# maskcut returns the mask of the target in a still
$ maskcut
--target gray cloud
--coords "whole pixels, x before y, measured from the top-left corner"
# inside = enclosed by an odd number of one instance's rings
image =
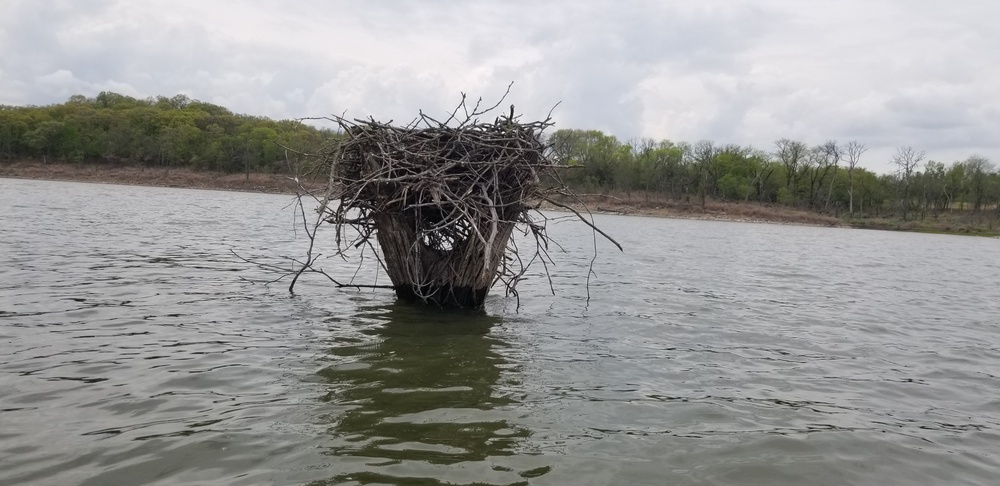
[[[408,0],[360,3],[296,2],[278,7],[262,0],[238,3],[151,0],[143,2],[6,0],[0,23],[0,104],[45,104],[62,102],[72,94],[94,95],[105,89],[140,97],[181,93],[242,112],[282,118],[337,114],[409,121],[419,109],[442,115],[453,107],[462,91],[493,103],[512,80],[516,84],[508,101],[530,118],[541,118],[559,101],[555,116],[558,128],[597,128],[625,139],[638,136],[675,140],[751,144],[768,149],[776,138],[791,137],[813,144],[829,139],[858,140],[871,145],[865,165],[881,171],[895,146],[910,145],[927,149],[929,158],[951,162],[976,152],[1000,162],[1000,101],[994,91],[1000,80],[1000,66],[992,61],[1000,36],[990,23],[1000,15],[1000,3],[860,0],[803,3],[789,0],[683,2],[679,1],[484,2],[427,3]]]

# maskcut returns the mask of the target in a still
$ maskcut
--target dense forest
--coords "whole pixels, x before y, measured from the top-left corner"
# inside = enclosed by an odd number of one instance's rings
[[[877,174],[860,166],[867,149],[862,143],[829,141],[815,146],[782,138],[766,149],[705,141],[693,143],[640,139],[624,141],[595,130],[560,129],[547,136],[556,160],[567,166],[563,176],[570,187],[580,192],[607,194],[634,200],[671,200],[703,205],[707,200],[778,205],[855,218],[900,218],[904,220],[936,218],[945,213],[971,215],[991,227],[1000,219],[1000,172],[988,159],[974,155],[948,164],[927,159],[924,152],[910,147],[899,147],[890,161],[894,173]],[[77,94],[64,103],[40,107],[0,106],[0,160],[34,159],[46,162],[79,162],[186,168],[224,172],[285,172],[304,161],[297,153],[314,153],[336,133],[299,122],[235,114],[223,107],[194,100],[182,95],[141,99],[104,91],[91,99]]]
[[[579,169],[567,171],[566,176],[572,186],[594,192],[666,198],[704,204],[707,198],[736,202],[772,203],[838,215],[871,216],[898,216],[906,219],[953,210],[984,212],[997,209],[1000,201],[1000,173],[986,158],[975,156],[948,164],[925,159],[925,154],[911,147],[899,147],[890,162],[896,172],[879,175],[860,166],[867,148],[861,143],[831,141],[815,146],[787,139],[777,140],[770,151],[748,146],[719,145],[710,141],[701,141],[694,144],[640,139],[624,143],[599,131],[558,130],[550,138],[556,158]]]
[[[313,153],[333,134],[297,121],[275,121],[267,118],[235,114],[223,107],[190,99],[184,95],[139,99],[109,92],[103,92],[92,98],[74,95],[66,103],[41,107],[0,106],[0,159],[12,160],[28,158],[56,162],[100,162],[112,164],[135,164],[158,167],[179,167],[226,172],[285,172],[292,157],[287,157],[285,147],[307,153]]]

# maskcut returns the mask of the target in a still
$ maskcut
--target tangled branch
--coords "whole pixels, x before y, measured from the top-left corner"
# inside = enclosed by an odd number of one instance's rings
[[[512,105],[509,112],[485,122],[478,119],[501,103],[480,111],[481,99],[470,109],[463,94],[462,101],[443,122],[421,112],[413,122],[401,127],[368,119],[326,118],[338,124],[346,137],[333,143],[324,154],[323,163],[329,170],[329,183],[324,196],[319,200],[319,220],[334,226],[336,255],[350,251],[370,249],[400,297],[449,306],[480,307],[490,287],[501,281],[508,295],[517,295],[516,287],[531,263],[541,260],[547,271],[549,240],[545,230],[546,217],[536,210],[540,202],[546,200],[571,210],[581,219],[620,248],[614,240],[574,209],[550,199],[555,194],[569,194],[540,135],[552,125],[551,117],[535,122],[521,122]],[[517,249],[515,230],[534,238],[535,249],[530,258],[524,259]],[[315,227],[306,233],[314,240]]]

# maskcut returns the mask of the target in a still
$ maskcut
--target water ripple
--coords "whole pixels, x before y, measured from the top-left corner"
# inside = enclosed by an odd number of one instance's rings
[[[591,241],[583,228],[559,223],[550,228],[570,254],[556,256],[553,297],[543,273],[527,274],[520,303],[493,295],[484,313],[443,312],[398,305],[389,294],[332,290],[321,281],[307,282],[294,298],[281,289],[256,283],[268,277],[231,256],[230,248],[273,262],[298,250],[283,196],[0,180],[0,346],[0,484],[568,484],[993,484],[1000,471],[1000,366],[999,304],[991,290],[1000,279],[1000,266],[969,256],[997,254],[996,240],[814,228],[612,217],[597,220],[627,247],[624,255],[603,246],[586,290]]]

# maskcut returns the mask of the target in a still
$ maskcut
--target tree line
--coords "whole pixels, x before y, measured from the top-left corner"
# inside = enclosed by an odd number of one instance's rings
[[[693,201],[704,205],[707,200],[770,203],[839,215],[920,217],[956,210],[1000,215],[1000,172],[988,159],[976,155],[948,164],[927,159],[924,151],[900,146],[890,161],[893,173],[877,174],[860,166],[867,149],[863,143],[828,141],[817,146],[782,138],[767,149],[708,141],[693,143],[643,138],[625,141],[596,130],[560,129],[546,136],[556,162],[567,165],[563,180],[577,192],[614,193],[634,197]],[[102,92],[94,97],[74,95],[64,103],[46,106],[0,106],[0,160],[31,159],[50,161],[125,163],[157,167],[178,167],[227,172],[280,172],[288,170],[289,153],[315,153],[337,133],[295,121],[236,114],[223,107],[191,99],[184,95],[139,99],[111,92]]]
[[[889,164],[896,170],[888,174],[877,174],[860,166],[867,149],[863,143],[830,141],[814,146],[796,140],[780,139],[768,150],[747,146],[701,141],[693,144],[643,138],[622,142],[615,137],[593,130],[561,129],[548,136],[556,159],[569,167],[564,176],[568,185],[581,191],[691,201],[704,205],[707,199],[737,202],[773,203],[837,215],[923,217],[930,213],[954,210],[986,211],[993,209],[1000,215],[1000,173],[988,159],[976,155],[948,164],[926,159],[926,153],[910,147],[899,147]]]
[[[124,163],[160,167],[179,167],[228,172],[278,172],[285,170],[287,163],[285,147],[304,153],[314,153],[333,133],[300,122],[288,120],[277,121],[262,117],[235,114],[223,107],[191,99],[184,95],[139,99],[111,92],[103,92],[92,98],[74,94],[66,103],[39,107],[0,106],[0,158],[9,160],[27,158],[47,161]]]

